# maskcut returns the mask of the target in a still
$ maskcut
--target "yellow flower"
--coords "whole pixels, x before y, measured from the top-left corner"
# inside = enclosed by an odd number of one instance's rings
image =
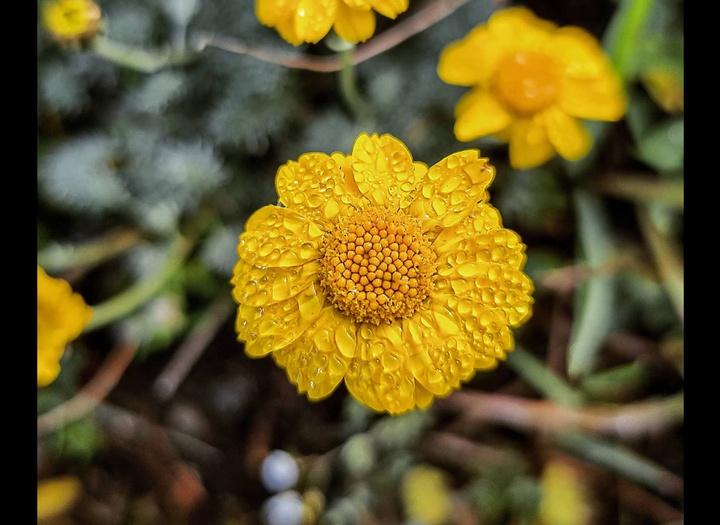
[[[249,357],[271,356],[284,368],[290,381],[312,401],[327,397],[343,380],[352,396],[376,411],[395,414],[430,405],[434,397],[448,395],[480,370],[492,369],[514,346],[511,327],[521,325],[531,314],[533,282],[523,273],[525,246],[516,233],[502,227],[500,213],[489,204],[487,189],[496,172],[477,149],[459,151],[430,167],[414,160],[406,146],[392,135],[359,134],[350,155],[309,153],[280,167],[275,178],[280,205],[268,205],[253,213],[238,241],[238,261],[231,281],[238,308],[236,329]]]
[[[421,464],[408,471],[402,480],[401,493],[406,515],[410,522],[427,525],[441,525],[450,523],[453,509],[452,492],[449,482],[444,471],[428,465]]]
[[[548,462],[543,470],[540,482],[542,491],[542,498],[535,521],[535,525],[587,525],[593,522],[592,502],[590,498],[590,488],[583,473],[567,461],[560,459],[553,459]]]
[[[99,29],[101,18],[100,8],[91,0],[52,0],[42,5],[42,18],[44,25],[57,41],[64,42],[76,42],[93,37]]]
[[[79,336],[82,331],[92,318],[92,310],[80,295],[73,292],[67,281],[51,277],[38,265],[38,329],[37,333],[38,345],[38,386],[43,387],[53,382],[59,374],[60,370],[59,362],[63,355],[67,344]]]
[[[376,12],[392,20],[408,9],[408,0],[255,0],[256,15],[262,24],[275,28],[282,38],[291,44],[297,46],[303,43],[316,43],[323,39],[332,29],[342,39],[351,43],[358,43],[366,41],[374,34],[376,26]]]
[[[470,141],[487,135],[509,143],[509,155],[511,166],[522,169],[531,168],[544,163],[557,154],[568,160],[577,160],[586,155],[592,145],[592,138],[580,119],[607,121],[618,121],[625,114],[627,101],[619,78],[596,38],[582,28],[570,26],[558,28],[554,23],[537,18],[528,8],[517,7],[496,11],[487,22],[476,27],[463,38],[448,45],[441,53],[437,71],[440,78],[448,84],[473,87],[456,104],[454,134],[459,141]]]
[[[39,525],[46,523],[60,523],[59,518],[66,515],[78,502],[82,495],[83,489],[81,481],[74,476],[68,475],[64,475],[41,480],[38,480],[37,489],[37,512],[38,516],[37,521]]]

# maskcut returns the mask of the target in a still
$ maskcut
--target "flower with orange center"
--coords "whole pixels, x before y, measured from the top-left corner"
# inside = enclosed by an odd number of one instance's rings
[[[487,22],[476,27],[463,38],[448,45],[441,53],[437,71],[440,78],[448,84],[472,87],[456,104],[454,133],[458,140],[468,142],[484,136],[491,136],[508,143],[510,163],[513,167],[525,169],[541,165],[557,154],[568,160],[578,160],[587,154],[594,142],[581,120],[618,121],[624,116],[627,105],[626,97],[620,80],[597,39],[580,27],[558,27],[551,22],[538,18],[527,8],[515,7],[494,12]]]
[[[45,387],[54,381],[60,373],[60,361],[64,354],[67,345],[79,336],[92,317],[93,311],[85,302],[82,296],[74,292],[68,282],[62,279],[51,277],[38,265],[37,301],[38,317],[37,337],[38,351],[38,387]]]
[[[323,39],[332,29],[340,38],[350,43],[361,43],[373,36],[376,26],[376,12],[392,20],[408,9],[409,0],[255,0],[256,15],[262,24],[276,29],[283,39],[295,46],[305,43],[316,43]]]
[[[101,19],[101,11],[98,5],[91,0],[48,0],[42,7],[42,19],[45,27],[53,36],[57,40],[63,43],[71,43],[78,42],[94,37],[100,27]]]
[[[514,346],[511,328],[521,325],[531,314],[533,284],[524,272],[525,246],[515,232],[502,227],[500,214],[489,202],[487,189],[496,172],[476,148],[452,154],[430,167],[413,159],[406,146],[392,135],[358,135],[351,154],[308,153],[280,167],[275,178],[280,205],[266,205],[251,216],[238,240],[238,259],[231,282],[233,296],[238,305],[236,334],[250,357],[272,356],[294,385],[312,401],[328,397],[343,380],[352,396],[376,411],[394,414],[429,406],[434,397],[447,396],[478,371],[492,369]]]

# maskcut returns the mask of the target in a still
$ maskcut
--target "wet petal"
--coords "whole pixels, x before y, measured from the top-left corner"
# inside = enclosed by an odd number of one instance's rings
[[[436,238],[433,242],[432,247],[435,252],[438,256],[449,253],[455,250],[455,245],[464,239],[480,233],[486,233],[491,230],[501,227],[501,217],[499,211],[487,202],[481,202],[476,204],[470,214],[457,224],[443,230]]]
[[[294,20],[294,28],[295,32],[302,41],[309,43],[316,43],[323,39],[328,33],[332,27],[336,16],[339,0],[299,0],[295,13]]]
[[[563,110],[573,116],[585,119],[611,121],[620,120],[627,110],[627,100],[621,82],[610,61],[598,41],[583,29],[575,27],[564,27],[555,32],[552,39],[545,43],[543,50],[555,58],[562,66],[561,86],[559,102]]]
[[[519,325],[530,316],[532,300],[531,295],[534,289],[532,281],[522,270],[526,260],[525,246],[514,231],[501,228],[459,242],[447,253],[438,258],[437,265],[438,274],[433,289],[434,296],[450,295],[459,299],[467,299],[471,303],[493,312],[507,325]],[[463,318],[470,314],[471,310],[467,303],[460,302],[454,310]]]
[[[387,134],[383,135],[362,133],[356,140],[352,152],[352,165],[355,181],[360,192],[375,205],[402,208],[406,207],[410,201],[410,193],[415,187],[418,181],[412,157],[406,146],[393,136]]]
[[[290,344],[303,334],[308,327],[317,319],[326,303],[325,295],[316,284],[312,284],[298,295],[285,301],[273,303],[260,307],[255,307],[243,304],[239,305],[236,321],[236,329],[238,340],[245,342],[245,352],[252,357],[261,357]]]
[[[415,382],[410,372],[403,366],[387,369],[381,359],[396,359],[392,352],[401,352],[401,349],[393,349],[388,355],[369,360],[354,357],[346,373],[345,382],[349,392],[358,400],[376,411],[385,411],[391,414],[397,414],[405,412],[415,407]]]
[[[431,405],[434,400],[435,396],[420,383],[415,379],[415,392],[416,404],[418,408],[422,409],[426,409]]]
[[[627,98],[618,82],[612,79],[576,79],[564,78],[562,82],[562,89],[559,104],[564,111],[573,116],[584,119],[607,121],[619,121],[624,115],[627,108]]]
[[[288,208],[313,221],[320,225],[328,225],[330,220],[336,217],[345,206],[359,207],[363,200],[355,190],[354,182],[346,186],[346,174],[334,158],[322,153],[310,153],[302,155],[297,161],[289,161],[278,170],[275,183],[280,202]]]
[[[454,132],[457,139],[461,141],[471,141],[478,138],[500,132],[506,128],[512,121],[512,116],[496,98],[488,91],[481,88],[475,88],[461,98],[455,109],[456,121],[454,127]]]
[[[464,86],[482,85],[487,86],[490,78],[495,71],[497,62],[505,49],[501,44],[498,49],[494,44],[493,37],[485,25],[481,25],[472,30],[463,38],[447,45],[441,52],[438,63],[437,72],[440,79],[449,84]]]
[[[318,271],[320,266],[318,261],[311,261],[300,266],[275,268],[258,267],[239,259],[234,269],[234,273],[231,283],[233,287],[232,294],[237,303],[246,304],[250,306],[262,306],[269,303],[283,301],[301,292],[318,279]]]
[[[320,255],[318,248],[319,243],[324,234],[322,230],[312,221],[291,210],[284,208],[271,205],[259,209],[248,219],[245,230],[240,236],[237,250],[240,258],[254,266],[263,267],[283,267],[298,266],[311,261],[319,259]]]
[[[545,163],[555,155],[555,151],[540,118],[536,117],[531,119],[520,119],[515,121],[510,127],[510,137],[509,152],[510,162],[513,167],[519,169],[527,169],[538,166]]]
[[[448,156],[436,164],[430,167],[414,196],[414,200],[409,209],[410,213],[421,220],[426,231],[432,231],[452,226],[462,221],[474,209],[476,204],[487,197],[486,189],[495,176],[495,170],[480,154],[479,150],[465,150]]]
[[[406,11],[409,6],[409,0],[368,0],[373,9],[387,18],[394,19],[400,14]]]
[[[272,355],[278,365],[285,368],[289,380],[298,387],[298,393],[305,393],[310,400],[316,401],[328,396],[333,392],[347,371],[350,359],[338,350],[335,332],[339,329],[346,329],[345,319],[338,315],[333,307],[326,307],[294,343],[274,352]]]
[[[428,391],[437,396],[443,396],[458,388],[461,382],[467,380],[474,372],[474,356],[469,343],[460,326],[462,321],[440,301],[433,300],[429,309],[419,312],[406,322],[409,331],[416,334],[414,338],[416,344],[409,355],[408,363],[413,375]]]
[[[369,9],[364,10],[354,9],[345,4],[347,2],[340,1],[338,7],[336,19],[333,28],[336,34],[345,41],[352,43],[360,43],[364,42],[374,35],[376,25],[376,20],[375,13]]]
[[[270,26],[274,26],[284,19],[290,20],[297,8],[298,0],[255,0],[255,10],[257,18],[263,25]]]
[[[586,155],[592,146],[593,140],[591,136],[582,123],[577,119],[570,116],[559,108],[555,106],[544,112],[543,116],[548,136],[550,141],[558,153],[564,158],[572,161],[577,160]]]
[[[487,26],[493,37],[493,42],[504,44],[510,48],[523,49],[536,49],[542,45],[557,28],[556,24],[537,17],[530,9],[523,7],[515,7],[495,11],[488,20]]]

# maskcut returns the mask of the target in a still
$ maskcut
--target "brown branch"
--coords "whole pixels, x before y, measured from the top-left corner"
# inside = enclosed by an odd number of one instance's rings
[[[471,0],[437,0],[431,2],[416,13],[382,33],[375,36],[368,43],[359,45],[353,53],[350,60],[352,65],[356,65],[395,47],[411,37],[439,22]],[[260,60],[291,68],[323,73],[336,72],[342,69],[344,65],[338,56],[293,55],[255,47],[239,40],[229,37],[200,33],[194,38],[194,49],[199,52],[208,47],[212,47],[236,54],[251,56]]]
[[[38,417],[37,422],[38,436],[45,435],[62,426],[77,420],[89,413],[105,398],[116,385],[133,359],[138,347],[136,342],[122,344],[114,348],[107,357],[100,368],[91,380],[72,398]]]
[[[165,401],[171,398],[175,393],[180,384],[185,378],[207,347],[209,343],[226,320],[232,310],[232,303],[226,300],[220,300],[210,307],[203,318],[191,334],[178,348],[173,357],[165,368],[155,381],[153,388],[158,399]]]
[[[459,391],[447,398],[436,402],[437,408],[444,411],[457,412],[466,423],[499,423],[523,431],[533,430],[554,433],[571,430],[582,430],[598,435],[613,436],[623,439],[634,439],[646,436],[682,422],[684,417],[683,394],[660,400],[639,402],[618,407],[601,407],[577,408],[560,405],[544,400],[532,400],[503,395]]]

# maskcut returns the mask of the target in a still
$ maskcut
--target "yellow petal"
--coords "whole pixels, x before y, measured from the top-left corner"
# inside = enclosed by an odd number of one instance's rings
[[[299,0],[294,18],[294,26],[295,32],[303,42],[312,43],[316,43],[323,39],[331,29],[336,17],[339,0]]]
[[[481,157],[479,150],[471,149],[452,154],[430,167],[421,183],[413,201],[408,209],[411,214],[421,219],[424,229],[431,231],[441,228],[446,228],[459,223],[474,209],[475,205],[486,197],[486,189],[495,176],[495,168],[488,163],[487,158]]]
[[[239,305],[236,320],[236,329],[238,340],[245,342],[245,352],[252,357],[261,357],[290,344],[303,334],[306,329],[317,319],[326,303],[325,293],[314,283],[297,295],[285,301],[270,304],[260,307],[255,307],[243,304]]]
[[[234,274],[231,280],[233,297],[238,304],[246,304],[252,306],[263,306],[269,303],[283,301],[305,290],[309,285],[318,280],[318,273],[320,266],[318,261],[311,261],[300,266],[285,268],[272,268],[256,267],[240,258],[234,267]]]
[[[370,0],[369,2],[373,9],[387,18],[394,19],[400,14],[407,10],[409,6],[409,0]]]
[[[548,136],[550,141],[560,156],[568,160],[574,161],[579,159],[586,155],[590,149],[593,141],[592,137],[581,122],[575,118],[570,116],[558,107],[554,106],[543,112],[543,117]]]
[[[289,380],[298,387],[298,393],[305,393],[310,401],[317,401],[330,395],[343,378],[347,370],[350,359],[337,349],[336,330],[348,330],[348,319],[339,315],[333,307],[326,307],[295,342],[282,349],[275,351],[272,355],[279,366],[285,368]]]
[[[585,30],[578,27],[568,26],[557,29],[553,34],[552,38],[544,42],[539,51],[550,55],[561,65],[563,75],[571,78],[584,79],[598,79],[615,76],[611,63],[597,39]]]
[[[289,16],[279,20],[274,26],[280,36],[289,43],[294,46],[298,46],[306,42],[296,33],[294,20],[294,16]]]
[[[573,116],[585,119],[609,121],[616,121],[622,118],[627,108],[627,99],[620,80],[611,63],[597,39],[583,29],[575,27],[565,27],[557,30],[550,41],[545,43],[543,51],[551,55],[561,65],[562,71],[559,103],[563,110]]]
[[[506,9],[501,9],[494,12],[489,19],[487,25],[496,45],[504,45],[511,49],[536,49],[548,40],[557,27],[554,23],[537,17],[531,10],[525,7],[514,7]]]
[[[435,398],[435,396],[420,383],[415,379],[415,392],[416,404],[418,408],[423,409],[427,409],[431,405]]]
[[[278,193],[280,202],[288,208],[321,225],[329,226],[331,219],[335,218],[345,206],[358,207],[362,205],[362,199],[355,189],[354,180],[347,184],[346,179],[350,180],[351,176],[346,174],[335,159],[323,153],[310,153],[302,155],[297,161],[291,161],[282,166],[277,172],[275,185]]]
[[[297,266],[320,258],[318,247],[320,240],[324,234],[315,223],[295,212],[286,208],[269,205],[256,211],[248,220],[244,231],[240,236],[237,249],[239,257],[252,265],[262,267],[286,267]]]
[[[460,326],[462,321],[445,304],[432,298],[429,309],[418,312],[405,323],[409,332],[416,334],[413,338],[416,344],[409,350],[408,364],[415,378],[430,392],[436,396],[443,396],[458,388],[461,382],[469,378],[473,373],[474,356],[471,347]]]
[[[454,128],[455,135],[458,140],[467,142],[485,136],[500,132],[506,128],[512,121],[512,116],[504,107],[490,92],[480,88],[475,88],[462,97],[456,106],[455,112],[456,120]]]
[[[452,249],[440,255],[437,262],[438,272],[432,296],[446,295],[458,298],[459,303],[450,300],[452,309],[463,318],[470,314],[476,304],[498,316],[502,323],[517,326],[530,316],[531,295],[534,289],[532,281],[521,271],[526,261],[525,247],[516,233],[511,230],[500,228],[484,234],[479,234],[461,241],[454,245]],[[470,303],[460,301],[467,299]]]
[[[437,68],[437,73],[440,79],[449,84],[462,86],[487,85],[491,76],[495,72],[497,63],[505,50],[502,45],[496,47],[493,37],[484,24],[473,29],[462,39],[449,44],[441,51]]]
[[[584,119],[606,121],[618,121],[623,117],[627,109],[627,98],[618,81],[610,78],[591,79],[575,78],[564,78],[562,82],[561,94],[558,103],[563,110],[570,115]]]
[[[433,249],[442,261],[440,256],[448,254],[456,250],[455,246],[459,242],[468,237],[487,232],[501,227],[501,217],[499,211],[487,202],[478,202],[470,214],[457,224],[443,230],[435,239],[432,245]]]
[[[341,1],[338,7],[336,19],[333,28],[336,34],[341,38],[347,42],[354,43],[360,43],[364,42],[374,35],[376,24],[375,13],[371,10],[358,10],[347,6],[345,2]]]
[[[391,414],[399,414],[415,408],[415,400],[414,379],[403,363],[396,367],[387,367],[386,362],[391,361],[395,364],[399,357],[392,352],[402,353],[402,349],[389,350],[380,357],[369,360],[354,358],[348,368],[345,379],[345,383],[351,395],[374,410],[379,411],[385,411]]]
[[[85,302],[81,295],[73,291],[69,283],[63,279],[50,277],[38,264],[37,269],[37,325],[38,387],[45,387],[57,378],[60,371],[59,361],[63,357],[66,345],[78,337],[93,317],[93,310]]]
[[[372,204],[397,208],[404,208],[411,202],[410,194],[418,182],[412,157],[406,146],[392,135],[386,134],[382,135],[362,133],[357,138],[354,144],[352,154],[352,165],[355,181],[361,193],[370,200]]]
[[[284,19],[291,20],[293,15],[297,8],[298,0],[255,0],[255,12],[258,19],[262,24],[270,27],[274,26]]]
[[[509,156],[512,167],[519,169],[529,169],[543,164],[549,160],[555,155],[555,151],[540,118],[538,117],[531,119],[523,119],[517,120],[510,126],[510,133]]]

